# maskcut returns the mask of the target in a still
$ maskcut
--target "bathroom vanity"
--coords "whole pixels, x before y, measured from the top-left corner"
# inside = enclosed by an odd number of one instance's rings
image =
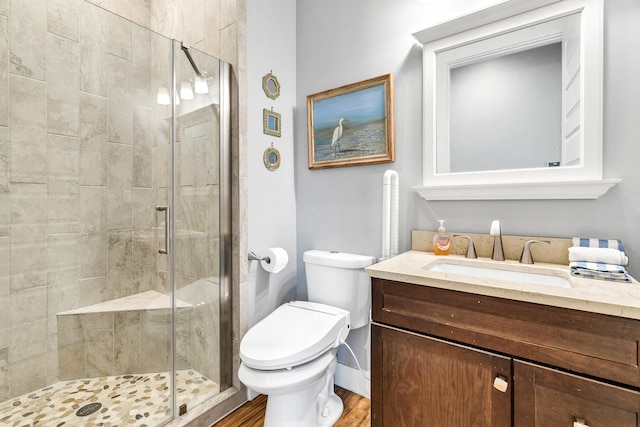
[[[614,283],[571,277],[567,266],[547,265],[522,266],[513,261],[469,260],[458,256],[438,257],[426,252],[411,251],[367,268],[372,278],[372,426],[405,426],[464,427],[469,426],[638,427],[640,418],[640,285]],[[568,279],[570,287],[471,276],[437,271],[433,265],[443,263],[491,269]]]

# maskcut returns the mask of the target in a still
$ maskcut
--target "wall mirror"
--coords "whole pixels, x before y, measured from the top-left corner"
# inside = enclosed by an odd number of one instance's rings
[[[427,200],[598,198],[619,180],[602,180],[602,112],[603,0],[509,0],[491,7],[418,32],[413,36],[423,44],[423,94],[424,98],[423,185],[414,188]]]
[[[280,166],[281,158],[279,151],[272,146],[266,149],[263,154],[263,162],[265,166],[268,170],[273,171],[277,170]]]
[[[263,90],[266,96],[274,100],[279,97],[280,93],[280,84],[276,76],[275,76],[271,72],[263,76],[262,83]]]
[[[277,137],[281,137],[281,115],[278,113],[271,110],[263,109],[263,133],[269,135]]]

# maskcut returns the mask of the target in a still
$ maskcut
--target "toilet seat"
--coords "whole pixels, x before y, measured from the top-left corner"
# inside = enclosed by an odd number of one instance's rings
[[[337,347],[348,334],[350,326],[349,312],[329,305],[302,301],[298,301],[284,304],[255,325],[249,330],[242,340],[240,346],[240,358],[246,366],[260,370],[275,370],[289,368],[308,362],[333,347]]]

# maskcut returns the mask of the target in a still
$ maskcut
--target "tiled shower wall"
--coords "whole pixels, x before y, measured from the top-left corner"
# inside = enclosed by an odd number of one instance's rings
[[[151,82],[169,72],[161,65],[152,65],[152,58],[168,58],[168,51],[161,51],[148,32],[82,0],[0,0],[0,400],[50,384],[58,379],[56,313],[149,289],[165,290],[166,277],[156,275],[158,238],[159,219],[153,212],[154,203],[163,199],[162,190],[153,186],[153,164],[167,157],[150,154],[168,141],[168,127],[162,114],[157,114]],[[122,1],[95,2],[103,7],[173,37],[188,40],[197,47],[234,62],[236,58],[235,2],[210,1],[149,3]],[[184,17],[184,9],[194,13]],[[182,35],[179,28],[189,28]]]
[[[155,101],[151,83],[153,73],[168,75],[168,70],[152,69],[151,59],[161,46],[148,31],[89,3],[73,0],[41,1],[12,0],[0,18],[1,62],[3,105],[0,121],[3,136],[0,159],[2,222],[0,254],[0,312],[6,313],[0,324],[0,398],[4,399],[50,384],[58,380],[58,365],[56,313],[158,287],[154,239],[156,222],[153,212],[152,165],[151,149],[156,140],[153,130]],[[168,42],[164,41],[164,56],[168,55]],[[150,212],[135,217],[132,212]]]

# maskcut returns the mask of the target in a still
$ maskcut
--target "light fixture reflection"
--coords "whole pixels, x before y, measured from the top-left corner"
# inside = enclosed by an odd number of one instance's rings
[[[181,82],[180,89],[180,97],[184,100],[190,100],[194,99],[194,94],[191,85],[190,81],[186,80]]]
[[[159,87],[157,94],[157,104],[162,105],[170,105],[170,97],[168,88],[164,87]]]
[[[199,74],[198,73],[195,77],[195,92],[199,94],[207,94],[208,92],[208,86],[206,80],[206,79],[203,75]]]

